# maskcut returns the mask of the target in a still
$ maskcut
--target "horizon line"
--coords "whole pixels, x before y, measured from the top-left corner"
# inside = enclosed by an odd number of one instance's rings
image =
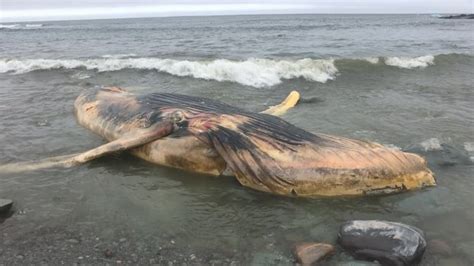
[[[261,16],[284,15],[440,15],[463,14],[473,14],[468,12],[450,12],[446,13],[434,12],[415,12],[395,13],[369,12],[359,13],[332,13],[317,12],[319,13],[311,12],[299,12],[295,13],[253,13],[231,14],[211,14],[207,15],[199,14],[165,15],[128,17],[115,17],[93,18],[62,19],[50,19],[42,20],[44,19],[21,20],[12,20],[4,21],[0,17],[0,23],[15,23],[38,22],[55,22],[78,21],[85,21],[108,20],[115,20],[138,19],[165,18],[193,17],[221,17],[244,16]]]

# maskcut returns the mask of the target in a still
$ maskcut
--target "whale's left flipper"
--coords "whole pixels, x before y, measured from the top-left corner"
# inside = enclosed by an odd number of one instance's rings
[[[49,158],[43,160],[28,162],[12,163],[4,165],[0,165],[0,173],[12,173],[37,170],[54,167],[70,167],[76,165],[82,164],[100,157],[116,152],[128,150],[145,144],[166,136],[172,133],[175,125],[170,121],[164,121],[151,128],[138,132],[133,132],[123,137],[100,146],[82,153],[61,156]]]

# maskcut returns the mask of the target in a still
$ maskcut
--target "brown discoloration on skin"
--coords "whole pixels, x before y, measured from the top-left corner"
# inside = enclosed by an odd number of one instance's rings
[[[259,190],[283,195],[314,196],[358,195],[391,193],[436,185],[432,172],[427,168],[425,160],[417,155],[387,148],[379,144],[320,134],[318,141],[303,140],[291,145],[286,140],[280,140],[271,133],[267,134],[249,131],[242,135],[240,128],[252,122],[252,118],[238,116],[220,116],[213,121],[216,128],[229,133],[222,134],[223,139],[213,143],[217,150],[225,159],[241,184]],[[230,139],[241,138],[241,143],[231,144],[225,134],[233,134]],[[247,149],[241,149],[235,148],[246,143]],[[220,133],[216,133],[218,139]],[[193,129],[199,131],[204,129]]]
[[[151,125],[166,120],[172,121],[181,129],[168,136],[151,142],[131,150],[132,154],[153,163],[200,173],[219,175],[230,170],[242,185],[258,190],[282,195],[311,197],[316,196],[361,195],[397,192],[435,185],[435,180],[424,159],[417,155],[387,148],[379,144],[320,134],[312,134],[272,116],[253,113],[206,99],[180,95],[160,94],[138,97],[120,88],[112,87],[86,93],[78,97],[75,104],[77,118],[81,124],[111,141],[121,138],[128,134],[143,135]],[[275,109],[279,112],[287,110],[292,103],[286,103]]]
[[[132,154],[150,162],[161,165],[185,170],[187,171],[213,175],[220,175],[226,167],[225,161],[214,150],[194,136],[193,135],[189,135],[178,138],[172,136],[160,139],[132,150]]]
[[[200,140],[195,136],[189,134],[186,136],[180,136],[179,138],[167,137],[154,141],[131,150],[132,154],[143,159],[156,164],[185,170],[187,171],[213,175],[220,175],[226,168],[226,164],[222,157],[217,154],[214,149]],[[138,135],[145,130],[144,126],[146,118],[142,117],[114,125],[110,121],[99,115],[99,108],[105,109],[112,105],[121,106],[126,112],[135,113],[141,106],[133,96],[123,89],[115,87],[113,88],[108,87],[103,89],[98,90],[96,95],[91,102],[87,102],[84,96],[79,96],[75,102],[76,116],[80,124],[103,136],[107,140],[112,141],[121,137],[125,134],[132,132]],[[179,109],[174,108],[163,108],[168,113],[173,113]],[[187,158],[181,160],[178,158]]]

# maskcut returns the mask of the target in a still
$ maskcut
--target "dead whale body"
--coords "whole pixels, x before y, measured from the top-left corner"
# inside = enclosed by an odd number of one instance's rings
[[[266,110],[270,114],[249,112],[220,102],[204,98],[166,93],[155,93],[138,96],[116,87],[106,87],[87,91],[80,95],[75,102],[75,113],[80,124],[110,141],[100,153],[93,152],[78,161],[84,161],[106,154],[108,150],[121,150],[130,149],[131,153],[152,163],[210,175],[233,175],[244,186],[258,190],[283,195],[304,196],[308,197],[315,196],[357,195],[392,193],[435,185],[435,180],[424,159],[417,155],[387,148],[379,144],[320,134],[313,134],[297,127],[272,114],[278,114],[279,110]]]

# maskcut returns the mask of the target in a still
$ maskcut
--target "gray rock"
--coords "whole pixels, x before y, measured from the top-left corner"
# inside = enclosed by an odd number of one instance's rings
[[[334,253],[335,249],[333,245],[322,243],[301,243],[295,246],[294,252],[295,256],[299,264],[306,265],[313,265]]]
[[[13,204],[13,201],[9,199],[0,199],[0,214],[3,213],[7,213],[11,208]]]
[[[474,19],[474,14],[460,14],[458,15],[452,15],[438,17],[441,19]]]
[[[411,265],[420,261],[423,254],[426,248],[426,241],[421,230],[415,227],[399,223],[393,222],[373,220],[354,220],[345,223],[341,226],[338,238],[340,245],[350,252],[355,258],[373,261],[377,261],[384,265]]]

